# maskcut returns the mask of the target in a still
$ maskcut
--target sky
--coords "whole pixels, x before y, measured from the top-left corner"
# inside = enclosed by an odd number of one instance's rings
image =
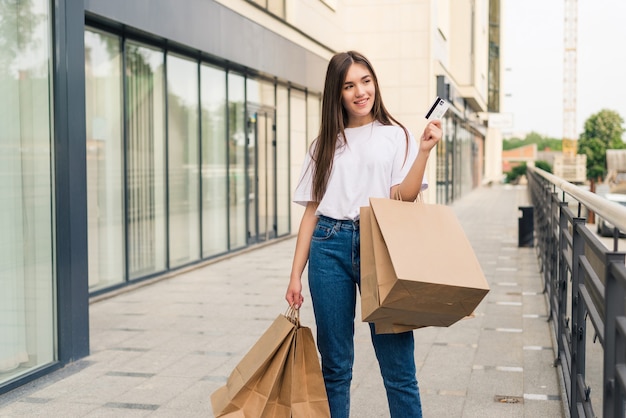
[[[502,0],[501,55],[504,70],[501,78],[501,87],[505,94],[501,104],[501,113],[512,113],[513,127],[502,131],[522,138],[525,133],[533,131],[545,136],[563,138],[563,110],[564,0]],[[603,109],[614,110],[626,120],[626,0],[578,0],[577,75],[577,136],[581,133],[587,118]]]

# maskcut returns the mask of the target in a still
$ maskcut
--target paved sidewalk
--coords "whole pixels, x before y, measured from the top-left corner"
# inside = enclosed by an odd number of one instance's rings
[[[39,380],[0,397],[0,417],[212,417],[209,395],[221,385],[240,359],[286,305],[283,299],[296,239],[289,238],[197,269],[92,303],[90,310],[91,336],[91,355]],[[562,417],[561,395],[557,369],[552,366],[554,356],[550,325],[547,321],[547,307],[534,248],[517,248],[518,207],[528,204],[524,187],[493,186],[476,189],[452,205],[477,254],[491,288],[472,319],[464,320],[448,328],[428,328],[416,330],[416,361],[425,417]],[[366,324],[356,321],[356,355],[352,393],[352,418],[388,417],[385,395]],[[315,328],[307,289],[301,315],[302,324]]]

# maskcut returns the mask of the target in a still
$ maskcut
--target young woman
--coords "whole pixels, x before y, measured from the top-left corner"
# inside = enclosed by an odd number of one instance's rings
[[[360,286],[359,207],[369,205],[369,197],[397,197],[409,201],[415,200],[419,192],[427,186],[424,174],[430,151],[442,137],[441,123],[433,120],[425,128],[418,145],[408,130],[390,115],[383,104],[378,82],[372,66],[364,56],[354,51],[335,54],[328,65],[323,96],[321,124],[318,137],[313,143],[305,158],[301,179],[296,189],[294,201],[306,207],[298,232],[290,280],[286,295],[287,302],[299,309],[303,302],[301,277],[308,260],[308,277],[317,330],[317,342],[322,361],[322,367],[332,418],[348,418],[350,407],[350,388],[354,355],[354,323],[357,286]],[[384,381],[391,416],[395,418],[421,417],[421,403],[416,377],[413,332],[376,335],[370,323],[372,341]]]

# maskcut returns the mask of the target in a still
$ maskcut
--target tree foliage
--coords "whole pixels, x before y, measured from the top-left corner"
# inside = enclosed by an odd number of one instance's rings
[[[550,164],[546,161],[542,160],[537,160],[535,163],[535,167],[536,167],[545,171],[549,173],[552,173],[552,168]]]
[[[512,168],[511,171],[505,173],[505,183],[516,183],[521,176],[525,175],[527,170],[527,166],[525,162],[521,164]]]
[[[505,183],[514,184],[518,182],[520,177],[526,175],[527,171],[527,163],[521,163],[521,164],[512,168],[511,171],[505,173]],[[535,167],[539,168],[552,174],[552,168],[550,164],[546,161],[542,160],[537,160],[535,163]]]
[[[544,150],[548,148],[552,150],[559,151],[562,149],[562,143],[561,139],[545,137],[535,132],[531,132],[524,138],[516,138],[516,137],[504,140],[503,143],[503,150],[509,150],[528,145],[533,144],[537,144],[537,150]]]
[[[604,109],[599,112],[590,116],[586,121],[584,127],[584,131],[580,136],[578,142],[578,154],[585,154],[587,157],[586,169],[587,178],[591,180],[601,180],[606,174],[606,149],[621,149],[626,148],[626,144],[622,138],[625,132],[624,123],[624,119],[616,112],[608,109]]]

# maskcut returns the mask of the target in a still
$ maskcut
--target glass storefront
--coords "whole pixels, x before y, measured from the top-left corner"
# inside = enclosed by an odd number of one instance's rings
[[[482,171],[481,160],[478,144],[483,141],[484,136],[477,132],[466,122],[456,116],[447,116],[442,121],[444,136],[437,147],[436,182],[437,203],[449,204],[479,185]]]
[[[276,231],[279,236],[289,233],[290,205],[291,187],[289,179],[289,154],[290,150],[289,145],[289,92],[287,88],[282,86],[277,86],[276,99],[277,103],[276,108]]]
[[[86,133],[88,212],[89,288],[96,289],[109,286],[122,282],[125,276],[124,215],[123,140],[121,104],[122,100],[122,83],[121,72],[122,60],[119,37],[96,31],[85,31]]]
[[[128,247],[127,252],[128,274],[130,279],[138,278],[166,270],[166,189],[165,110],[164,51],[130,42],[126,42],[125,79],[126,86],[125,109],[126,147],[127,239]]]
[[[167,121],[168,131],[167,149],[168,161],[168,195],[169,255],[170,267],[177,267],[200,259],[199,172],[199,127],[198,123],[199,105],[198,82],[198,67],[196,62],[168,54],[167,61],[167,87],[168,97],[167,108],[168,117]]]
[[[289,234],[291,230],[291,179],[292,138],[302,136],[302,151],[319,124],[320,96],[306,93],[275,82],[255,78],[114,34],[88,27],[85,31],[86,122],[89,265],[89,291],[99,292],[260,242]],[[302,106],[293,106],[297,97],[302,97]],[[297,165],[301,164],[303,154],[298,156]]]
[[[246,175],[245,171],[246,147],[245,114],[245,78],[241,75],[233,73],[228,73],[228,121],[229,127],[228,131],[229,201],[229,225],[230,249],[243,248],[247,244],[246,217],[246,208],[248,199],[246,195]]]
[[[202,186],[202,239],[203,257],[208,257],[228,251],[228,192],[226,133],[226,74],[223,70],[203,64],[200,69],[201,87],[201,126],[202,174],[201,178]]]
[[[47,0],[22,1],[18,0],[3,5],[0,38],[0,150],[0,384],[50,363],[56,360],[56,342],[54,235],[53,187],[51,105],[52,100],[50,8]]]

